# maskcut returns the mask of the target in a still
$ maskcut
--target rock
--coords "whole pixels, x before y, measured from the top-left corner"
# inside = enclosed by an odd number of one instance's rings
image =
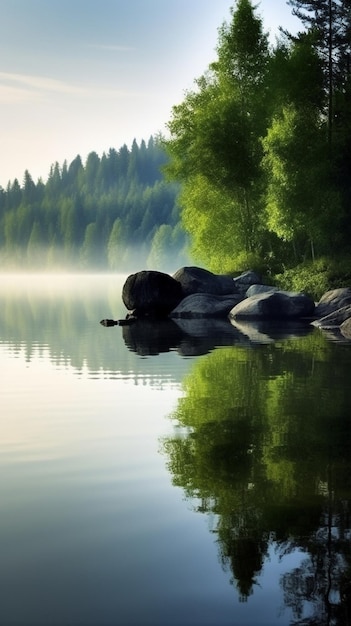
[[[170,318],[210,318],[219,317],[225,318],[227,317],[231,309],[244,298],[238,294],[228,295],[217,295],[205,293],[195,293],[184,298],[170,314]]]
[[[233,279],[227,275],[216,275],[209,271],[199,267],[192,266],[180,268],[173,276],[176,281],[180,283],[183,297],[184,298],[195,293],[202,293],[220,295],[238,293]]]
[[[341,334],[346,338],[346,339],[351,340],[351,317],[350,317],[347,319],[341,324],[340,329]]]
[[[118,325],[118,321],[110,319],[104,319],[100,321],[100,324],[106,327],[110,327],[113,326]]]
[[[324,329],[328,329],[340,326],[344,321],[351,317],[351,303],[327,315],[312,322],[313,325]]]
[[[246,297],[249,297],[263,293],[275,291],[279,291],[280,290],[276,287],[267,285],[259,284],[253,284],[247,289],[246,293]]]
[[[127,316],[126,318],[117,320],[109,319],[104,319],[100,321],[100,324],[106,327],[109,327],[118,325],[122,326],[129,325],[135,322],[136,318],[133,316]]]
[[[258,274],[251,270],[247,270],[249,271],[244,272],[238,276],[233,279],[235,285],[238,291],[245,294],[248,289],[251,285],[257,284],[261,284],[261,279]]]
[[[342,288],[331,290],[325,293],[321,298],[317,304],[315,310],[315,315],[318,319],[326,316],[351,303],[351,288],[345,287],[347,288]]]
[[[312,316],[314,311],[315,305],[312,299],[302,293],[279,291],[272,291],[260,294],[244,299],[231,310],[229,316],[232,319],[277,319],[298,318]]]
[[[167,316],[170,311],[174,309],[181,300],[183,296],[181,286],[177,281],[168,274],[156,271],[141,271],[129,276],[124,284],[122,291],[122,299],[127,309],[133,312],[135,316],[143,316],[147,315],[152,316],[163,317]]]

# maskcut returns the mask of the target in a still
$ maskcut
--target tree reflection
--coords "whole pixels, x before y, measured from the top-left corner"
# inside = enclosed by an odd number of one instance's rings
[[[217,350],[196,362],[191,373],[184,382],[184,394],[171,418],[178,424],[178,433],[163,442],[174,484],[182,487],[198,511],[215,514],[217,522],[213,531],[217,536],[220,560],[224,569],[228,570],[242,600],[248,599],[261,572],[270,547],[274,545],[281,556],[297,552],[305,555],[298,567],[284,573],[281,579],[285,605],[291,607],[297,624],[349,624],[351,594],[350,511],[351,476],[350,472],[351,450],[350,397],[348,391],[347,347],[326,342],[320,334],[315,333],[297,341],[286,341],[249,350],[236,347]]]

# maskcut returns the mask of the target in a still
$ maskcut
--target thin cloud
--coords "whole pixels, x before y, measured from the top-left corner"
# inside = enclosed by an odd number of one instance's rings
[[[64,96],[68,96],[101,99],[102,97],[111,99],[147,97],[147,94],[125,89],[120,89],[105,87],[98,85],[90,84],[83,86],[78,86],[58,80],[46,77],[20,74],[12,73],[0,72],[0,102],[7,103],[18,103],[26,101],[30,101],[47,100],[50,95],[57,94]]]
[[[7,85],[0,82],[0,102],[7,104],[22,103],[25,101],[29,101],[34,102],[39,99],[37,95],[29,90],[18,87],[12,86]]]
[[[0,72],[0,91],[12,89],[18,92],[21,91],[26,94],[34,92],[50,92],[74,95],[82,95],[86,91],[80,87],[58,80],[46,77],[12,73]]]

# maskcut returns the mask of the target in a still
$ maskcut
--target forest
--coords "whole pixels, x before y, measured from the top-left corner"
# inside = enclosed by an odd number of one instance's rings
[[[125,144],[118,151],[112,148],[100,158],[96,152],[90,152],[84,164],[79,154],[69,165],[56,163],[51,167],[47,182],[34,182],[29,172],[25,172],[22,186],[17,179],[8,183],[6,190],[0,189],[0,260],[2,268],[61,269],[128,271],[143,266],[168,268],[173,263],[180,265],[185,263],[187,238],[180,222],[177,201],[180,184],[165,182],[161,169],[168,158],[159,138],[151,136],[147,144],[143,141],[138,145],[135,139],[130,150]]]
[[[287,0],[301,24],[301,31],[293,35],[282,27],[274,45],[270,40],[256,6],[249,0],[237,0],[231,10],[231,20],[219,27],[215,59],[184,95],[183,101],[173,107],[167,126],[168,137],[157,136],[128,148],[112,149],[100,157],[93,151],[83,164],[79,155],[70,165],[52,165],[47,183],[34,182],[26,170],[22,184],[16,180],[0,191],[0,259],[3,267],[70,267],[121,270],[144,266],[159,269],[179,267],[191,259],[215,272],[232,274],[252,267],[285,288],[303,289],[316,296],[331,287],[349,284],[351,277],[351,255],[349,249],[351,230],[351,0]]]
[[[204,259],[212,271],[227,272],[255,267],[289,287],[326,289],[332,282],[351,281],[351,266],[349,248],[351,229],[350,199],[351,195],[351,5],[349,0],[288,0],[293,12],[301,21],[302,31],[293,35],[282,28],[275,45],[271,44],[256,7],[248,0],[238,0],[231,10],[232,20],[218,29],[217,58],[199,78],[180,104],[174,106],[169,124],[170,138],[167,144],[170,161],[167,167],[169,179],[182,182],[180,201],[182,222],[191,239],[191,251],[195,258]]]

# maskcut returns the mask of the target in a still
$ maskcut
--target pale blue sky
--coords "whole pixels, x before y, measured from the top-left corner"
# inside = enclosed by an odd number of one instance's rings
[[[79,153],[83,160],[93,149],[100,155],[111,147],[119,148],[125,143],[129,146],[134,138],[139,142],[158,132],[164,132],[173,105],[181,101],[185,90],[192,87],[194,79],[202,74],[214,58],[219,25],[230,19],[230,7],[235,4],[233,0],[0,0],[1,29],[0,46],[0,185],[4,187],[16,177],[22,182],[25,168],[29,170],[35,181],[40,176],[46,180],[52,162],[70,161]],[[300,24],[292,16],[285,0],[260,0],[257,11],[263,18],[265,29],[274,36],[280,24],[293,30]]]

